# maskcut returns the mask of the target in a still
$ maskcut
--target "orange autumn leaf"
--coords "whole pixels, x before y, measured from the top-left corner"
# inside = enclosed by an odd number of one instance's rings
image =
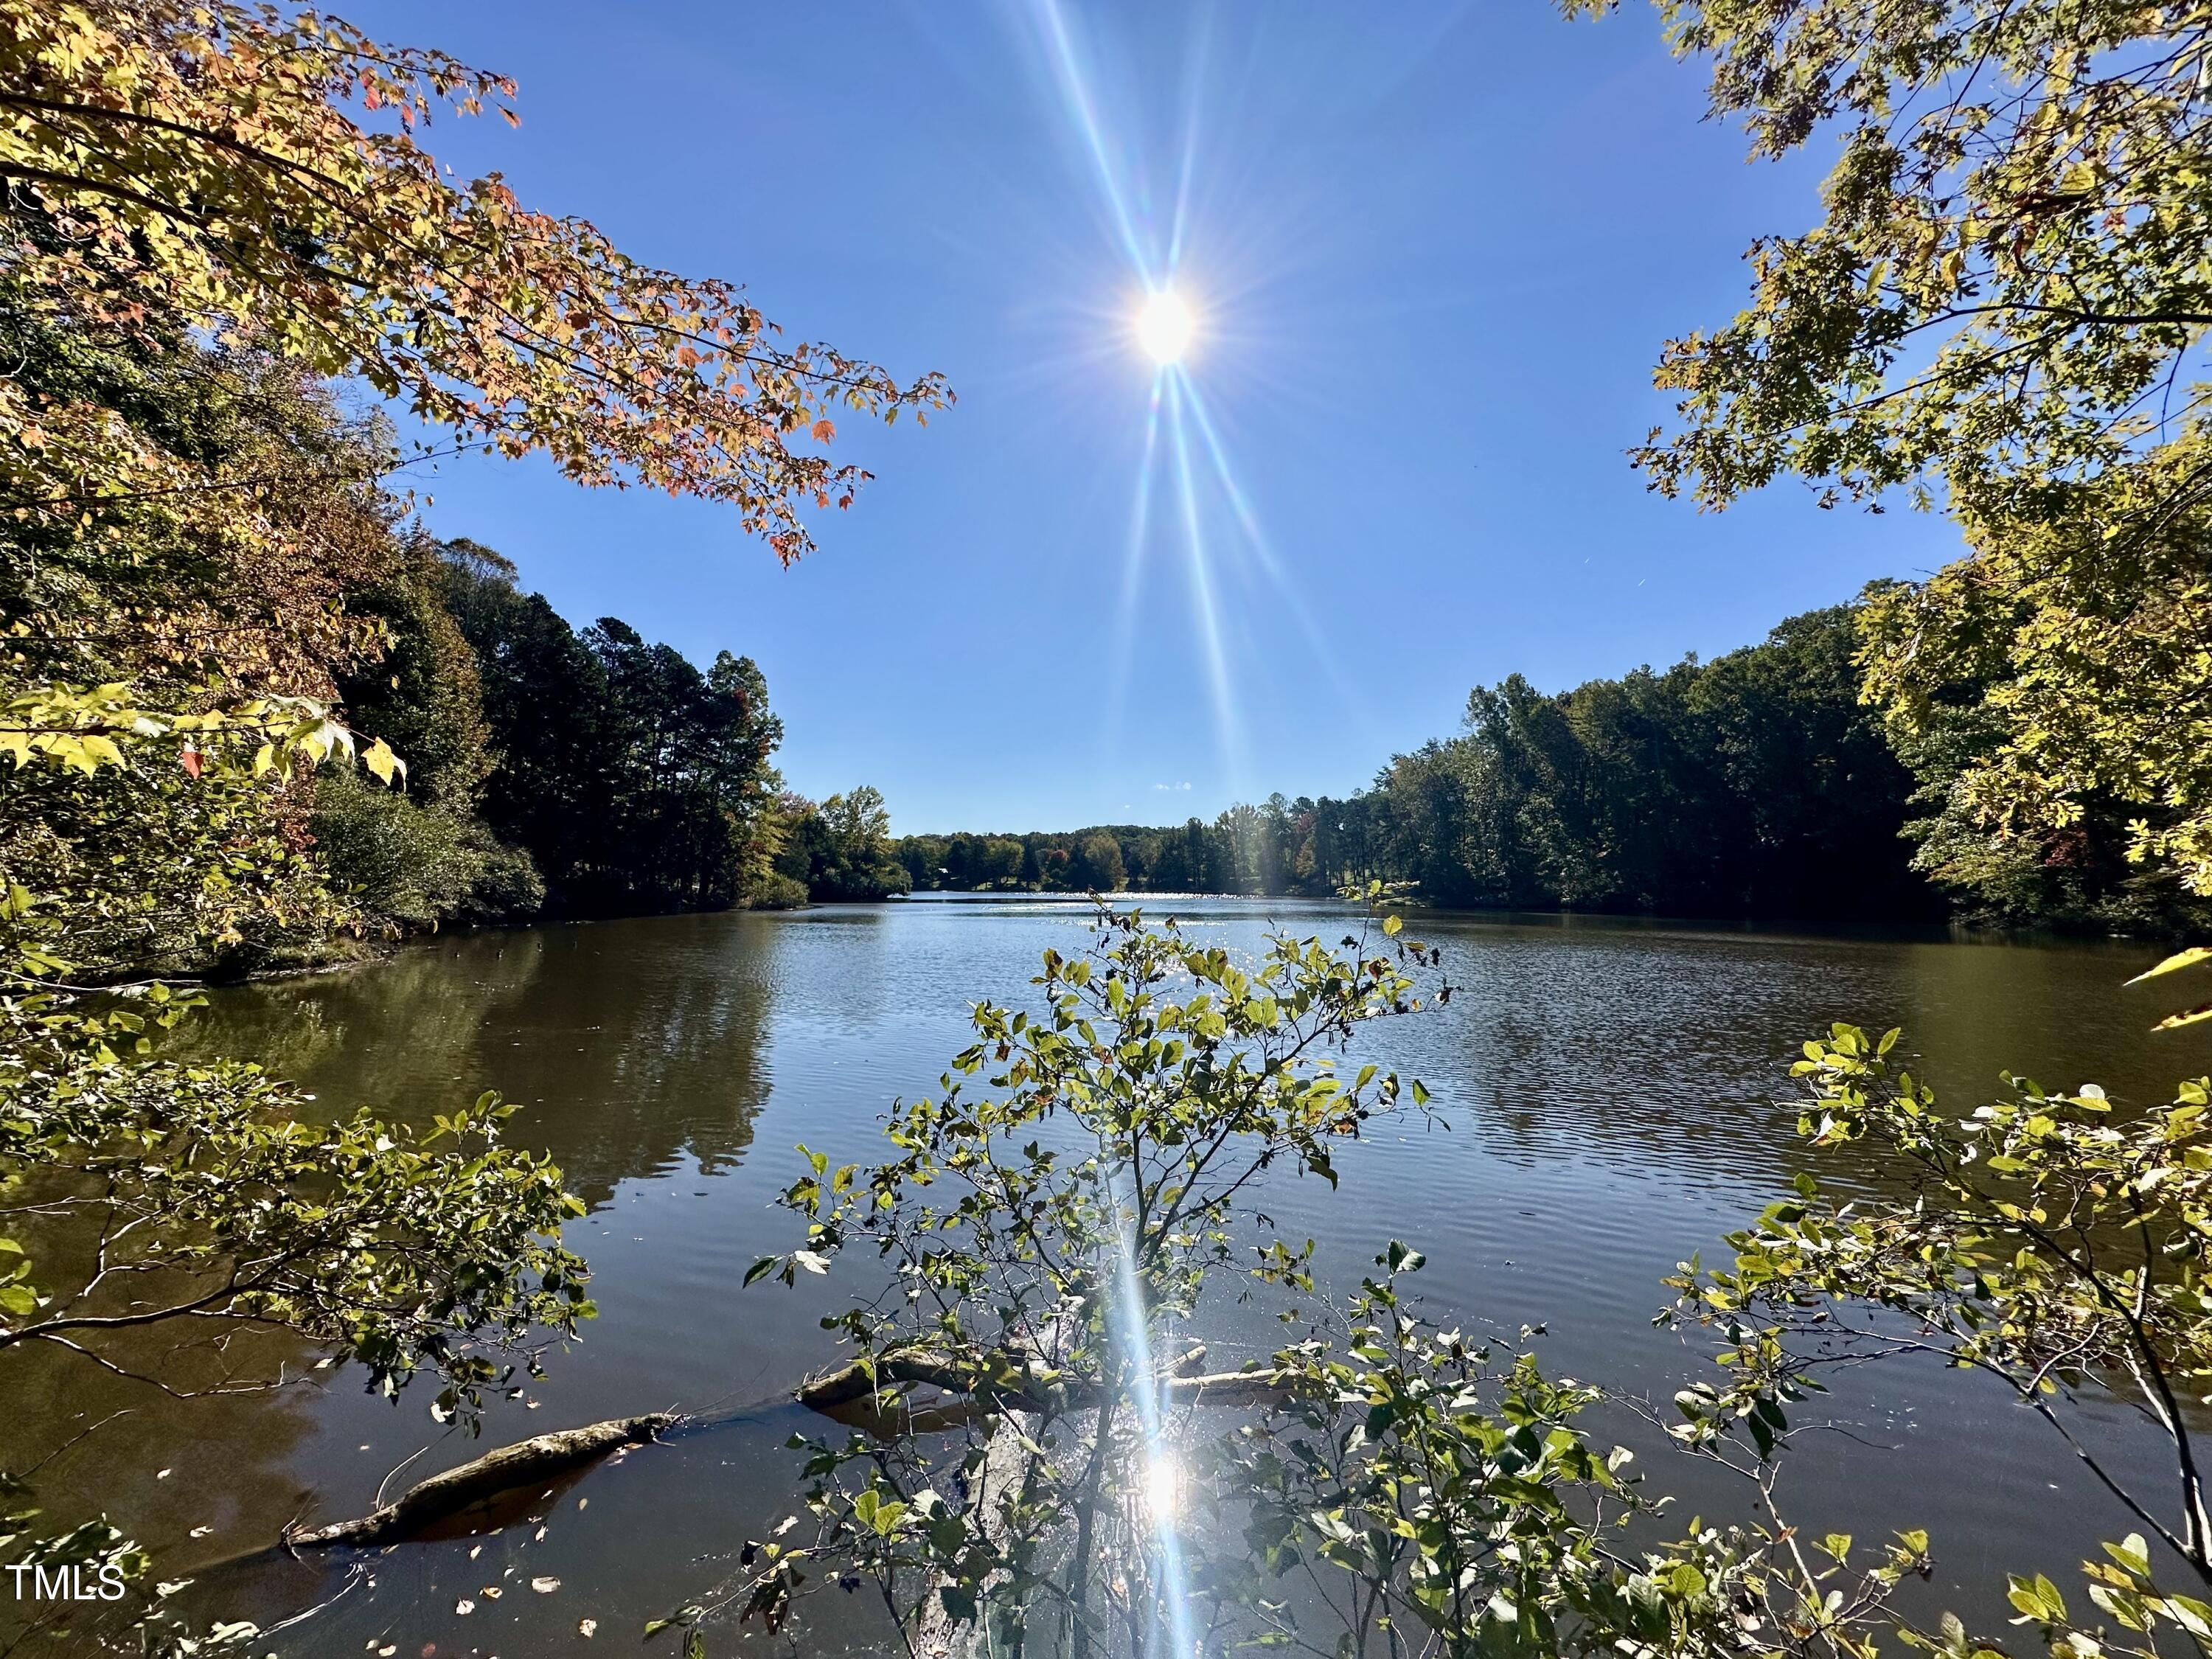
[[[56,313],[117,325],[150,306],[232,343],[244,339],[325,377],[358,376],[419,418],[508,456],[542,452],[576,483],[646,486],[726,503],[787,562],[811,548],[799,504],[848,492],[860,475],[785,441],[835,399],[880,418],[950,403],[940,375],[900,381],[881,367],[817,343],[787,343],[732,281],[683,276],[634,261],[587,221],[526,207],[495,173],[464,184],[416,142],[434,112],[471,115],[492,107],[511,123],[510,82],[434,52],[383,45],[335,16],[219,0],[0,0],[0,169],[12,177],[18,210],[0,230],[0,252],[14,277]],[[0,386],[0,441],[31,422]],[[64,511],[72,486],[58,482],[46,496]],[[385,111],[392,125],[362,125],[362,111]],[[103,457],[86,454],[80,474],[99,476]],[[810,428],[824,443],[835,429],[823,419]]]

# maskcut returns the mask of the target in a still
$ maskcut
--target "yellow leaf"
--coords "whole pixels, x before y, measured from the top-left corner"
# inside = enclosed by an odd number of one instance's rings
[[[2212,1018],[2212,1003],[2206,1003],[2182,1012],[2169,1016],[2153,1027],[2153,1030],[2164,1030],[2181,1028]]]
[[[2212,947],[2193,946],[2171,955],[2148,970],[2124,982],[2131,986],[2150,979],[2187,968],[2212,957]]]
[[[380,737],[361,753],[361,763],[386,783],[392,783],[392,775],[396,772],[404,776],[408,764],[392,750],[392,746]]]

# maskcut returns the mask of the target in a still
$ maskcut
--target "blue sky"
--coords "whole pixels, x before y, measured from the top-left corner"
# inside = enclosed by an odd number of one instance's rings
[[[613,613],[704,662],[724,647],[758,659],[787,729],[781,763],[791,786],[819,796],[866,781],[884,790],[901,832],[1175,820],[1269,792],[1348,793],[1395,750],[1455,729],[1468,688],[1519,670],[1544,689],[1751,642],[1786,614],[1849,598],[1869,577],[1920,574],[1953,556],[1956,537],[1940,520],[1821,511],[1793,483],[1716,516],[1648,495],[1622,453],[1668,410],[1649,374],[1663,338],[1734,314],[1754,235],[1801,229],[1815,216],[1821,156],[1752,166],[1737,131],[1702,119],[1702,70],[1669,58],[1648,8],[1571,24],[1540,0],[1451,8],[1061,1],[1000,0],[802,4],[378,3],[352,15],[387,39],[438,47],[518,79],[523,124],[441,123],[430,147],[466,173],[501,169],[531,205],[591,218],[637,258],[739,280],[789,334],[829,340],[905,374],[943,370],[960,401],[925,430],[842,425],[837,452],[878,474],[852,511],[819,524],[820,552],[785,571],[721,509],[647,494],[580,491],[538,462],[450,461],[429,478],[431,527],[495,545],[573,622]],[[1154,446],[1146,533],[1133,532],[1154,373],[1130,325],[1182,203],[1175,285],[1199,315],[1182,412],[1188,495],[1167,408]]]

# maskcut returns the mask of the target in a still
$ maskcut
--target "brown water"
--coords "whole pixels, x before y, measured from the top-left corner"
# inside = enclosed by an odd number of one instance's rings
[[[794,1176],[799,1140],[843,1160],[871,1158],[878,1116],[895,1096],[927,1091],[965,1037],[965,1009],[978,995],[1020,1003],[1041,950],[1079,945],[1088,910],[1072,902],[920,902],[788,915],[692,916],[555,927],[429,942],[349,974],[222,992],[192,1040],[212,1051],[262,1058],[338,1109],[365,1102],[416,1120],[494,1085],[526,1106],[515,1138],[550,1149],[592,1208],[569,1237],[592,1261],[601,1316],[521,1405],[498,1407],[474,1443],[431,1421],[428,1391],[384,1402],[343,1371],[280,1395],[185,1402],[42,1358],[0,1374],[9,1461],[18,1467],[126,1407],[40,1476],[54,1519],[104,1509],[152,1549],[164,1577],[265,1544],[288,1520],[362,1513],[389,1470],[422,1448],[401,1482],[526,1433],[672,1405],[696,1408],[769,1398],[833,1352],[817,1323],[839,1282],[738,1289],[745,1266],[793,1238],[770,1198]],[[1325,1269],[1346,1280],[1392,1236],[1422,1247],[1431,1306],[1502,1324],[1545,1323],[1537,1350],[1552,1370],[1663,1398],[1700,1371],[1698,1355],[1650,1327],[1661,1275],[1769,1202],[1802,1162],[1784,1069],[1798,1042],[1836,1018],[1903,1026],[1936,1085],[1962,1100],[2010,1066],[2056,1085],[2098,1079],[2122,1098],[2161,1097],[2176,1078],[2212,1070],[2212,1037],[2148,1036],[2160,998],[2119,986],[2153,954],[2140,946],[1806,933],[1549,918],[1422,918],[1462,989],[1447,1009],[1377,1029],[1373,1054],[1426,1080],[1455,1125],[1448,1134],[1392,1127],[1338,1159],[1343,1187],[1285,1182],[1267,1201],[1288,1237],[1319,1239]],[[795,1410],[774,1408],[592,1471],[494,1536],[399,1546],[362,1571],[276,1559],[213,1571],[184,1595],[193,1613],[277,1620],[337,1596],[253,1651],[477,1655],[635,1650],[642,1624],[714,1583],[744,1540],[790,1510]],[[1928,1369],[1861,1375],[1834,1404],[1857,1434],[1808,1445],[1790,1479],[1806,1519],[1872,1536],[1917,1524],[1935,1534],[1946,1598],[2000,1631],[2002,1571],[2044,1570],[2063,1584],[2094,1539],[2130,1530],[2116,1510],[1992,1384]],[[1342,927],[1332,905],[1197,899],[1165,907],[1234,945],[1256,945],[1268,920],[1334,939]],[[1654,1448],[1639,1467],[1710,1515],[1738,1496]],[[1231,1352],[1240,1332],[1202,1332]]]

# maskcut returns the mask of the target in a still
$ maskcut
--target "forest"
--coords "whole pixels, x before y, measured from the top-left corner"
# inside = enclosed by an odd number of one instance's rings
[[[1980,707],[1989,677],[1947,685],[1886,719],[1869,675],[1892,589],[1784,621],[1757,645],[1544,694],[1518,674],[1469,693],[1460,732],[1389,759],[1369,787],[1345,798],[1273,795],[1178,826],[1096,825],[1069,831],[893,836],[888,803],[866,784],[817,803],[785,789],[772,761],[784,734],[757,667],[725,650],[706,672],[611,617],[580,631],[519,583],[514,563],[474,541],[435,541],[386,499],[370,503],[362,572],[336,599],[362,633],[313,664],[351,720],[410,758],[404,791],[335,770],[307,781],[304,845],[330,896],[327,918],[250,962],[309,957],[337,930],[386,938],[448,924],[875,900],[911,890],[1159,891],[1325,896],[1378,879],[1434,906],[1762,919],[1939,920],[2177,933],[2212,923],[2212,907],[2129,856],[2133,808],[2106,791],[2084,791],[2069,820],[1993,836],[1966,787],[1972,769],[2001,745]],[[324,424],[287,442],[389,442],[302,389],[292,417]]]
[[[1953,915],[1996,924],[2170,932],[2203,925],[2203,904],[2128,859],[2125,811],[2108,796],[2088,797],[2078,819],[2050,830],[1992,837],[1960,787],[1967,764],[1997,747],[1996,734],[1962,706],[1966,688],[1949,688],[1929,717],[1887,721],[1866,700],[1863,657],[1880,589],[1867,600],[1788,618],[1763,641],[1702,664],[1693,658],[1547,695],[1517,675],[1470,693],[1461,732],[1389,759],[1369,787],[1344,799],[1272,796],[1179,826],[1101,825],[1072,831],[904,836],[896,850],[916,890],[1207,892],[1322,896],[1379,879],[1441,907],[1581,910],[1697,917],[1926,920]]]
[[[304,769],[276,786],[228,791],[191,772],[29,775],[3,805],[13,878],[42,892],[82,896],[74,928],[92,963],[233,973],[324,960],[379,940],[445,925],[878,896],[899,880],[882,855],[880,820],[785,792],[773,760],[784,732],[755,663],[725,650],[705,671],[611,617],[575,629],[489,547],[435,539],[384,478],[403,459],[389,422],[251,340],[210,344],[180,327],[91,339],[58,326],[21,281],[0,286],[0,334],[29,399],[125,423],[137,441],[217,473],[247,467],[268,477],[252,535],[185,524],[139,501],[112,510],[114,545],[89,546],[82,535],[24,533],[0,545],[0,585],[19,673],[94,684],[122,683],[204,699],[212,648],[232,686],[288,697],[319,697],[396,757],[383,777],[346,768]],[[158,874],[147,902],[118,908],[92,903],[92,872],[125,845],[146,849]],[[209,881],[205,860],[244,837],[278,855],[252,893]]]
[[[436,769],[410,774],[410,799],[338,774],[319,781],[311,829],[336,879],[380,921],[404,927],[543,915],[582,917],[744,907],[785,908],[817,899],[881,898],[902,884],[885,854],[889,827],[879,794],[865,786],[817,804],[784,788],[772,760],[784,734],[752,659],[721,652],[704,673],[669,646],[650,644],[616,617],[577,632],[539,595],[520,592],[513,563],[473,542],[417,542],[411,550],[416,575],[361,608],[386,620],[389,640],[384,659],[338,681],[342,705],[356,720],[428,758]]]

